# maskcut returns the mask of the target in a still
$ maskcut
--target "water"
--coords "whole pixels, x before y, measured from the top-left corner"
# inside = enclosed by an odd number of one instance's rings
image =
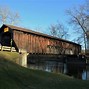
[[[83,70],[82,75],[82,80],[87,80],[87,74],[86,70]]]
[[[29,68],[34,69],[43,70],[48,72],[52,72],[59,73],[68,74],[69,70],[67,64],[66,63],[58,62],[50,61],[52,62],[47,61],[43,64],[38,64],[40,65],[36,64],[32,65],[30,64]],[[71,67],[72,69],[72,72],[71,70],[69,74],[72,76],[76,76],[74,75],[78,76],[75,78],[79,78],[83,80],[89,80],[89,71],[87,68],[87,72],[84,68],[83,71],[78,70],[78,71],[73,70],[74,69],[70,66],[69,69]],[[75,68],[77,69],[77,67]],[[80,67],[79,69],[81,69]],[[76,72],[73,72],[74,71]],[[71,75],[71,73],[72,73],[72,74]],[[74,74],[73,75],[73,73],[74,73]],[[75,75],[75,73],[76,73],[76,74]]]
[[[67,72],[67,65],[68,64],[64,63],[64,74],[68,73]]]
[[[83,70],[82,75],[82,80],[89,80],[89,65],[86,65],[86,70]]]

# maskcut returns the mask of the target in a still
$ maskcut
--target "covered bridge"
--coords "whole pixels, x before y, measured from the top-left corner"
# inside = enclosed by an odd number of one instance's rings
[[[73,42],[62,39],[48,35],[41,33],[33,31],[32,30],[19,27],[10,25],[6,25],[4,24],[0,29],[0,42],[1,46],[6,46],[15,47],[15,50],[19,52],[21,51],[19,50],[26,50],[28,53],[33,54],[79,54],[81,50],[81,46],[80,45]]]

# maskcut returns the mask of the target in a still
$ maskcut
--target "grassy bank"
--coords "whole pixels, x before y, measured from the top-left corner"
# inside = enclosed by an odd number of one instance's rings
[[[18,57],[18,54],[17,53],[13,53],[5,52],[7,53],[0,52],[0,89],[89,89],[89,81],[84,81],[70,78],[70,77],[60,74],[49,73],[37,70],[33,70],[25,68],[22,67],[17,64],[14,63],[10,61],[7,60],[11,59],[10,60],[14,59]]]

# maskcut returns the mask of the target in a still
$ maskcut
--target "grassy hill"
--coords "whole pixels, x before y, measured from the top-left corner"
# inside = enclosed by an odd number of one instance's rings
[[[71,78],[62,74],[58,74],[50,73],[42,71],[37,70],[33,70],[25,68],[22,67],[17,64],[14,63],[9,60],[13,60],[18,57],[18,53],[1,52],[0,53],[0,89],[89,89],[89,81],[84,81]]]

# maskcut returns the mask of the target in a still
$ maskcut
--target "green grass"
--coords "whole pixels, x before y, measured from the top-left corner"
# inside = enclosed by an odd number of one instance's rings
[[[17,58],[18,57],[18,53],[1,52],[0,52],[0,89],[89,89],[89,81],[84,81],[71,78],[62,74],[58,74],[45,72],[44,71],[36,70],[29,69],[22,67],[17,64],[16,64],[11,61],[8,61],[10,57],[10,60],[13,59]]]
[[[12,60],[14,61],[15,60],[19,57],[19,54],[16,52],[12,52],[0,51],[0,59],[3,58],[3,59]]]

